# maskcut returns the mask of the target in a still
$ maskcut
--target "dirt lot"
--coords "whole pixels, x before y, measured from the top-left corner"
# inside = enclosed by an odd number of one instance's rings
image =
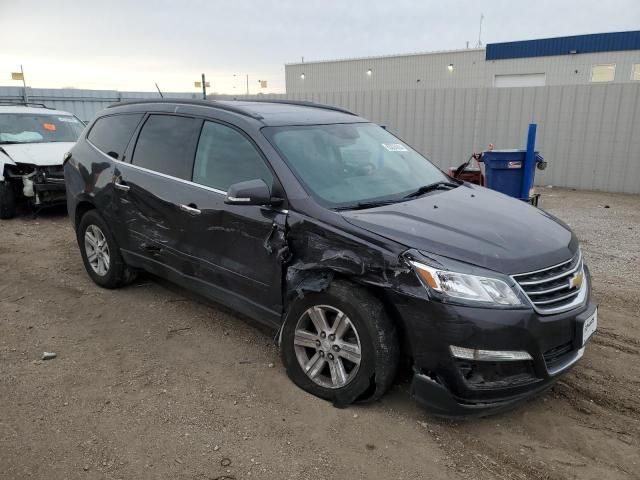
[[[546,189],[542,206],[571,224],[583,242],[600,308],[600,327],[582,362],[549,392],[510,413],[479,420],[456,422],[435,419],[414,406],[405,383],[398,384],[379,403],[340,410],[299,390],[286,377],[270,335],[232,313],[202,301],[173,286],[146,276],[118,292],[99,289],[85,273],[69,221],[61,211],[42,214],[38,219],[22,218],[0,223],[0,479],[36,478],[129,479],[304,479],[308,478],[477,479],[581,478],[592,479],[640,478],[640,288],[640,197]],[[48,361],[40,361],[43,351],[57,352],[58,357]]]

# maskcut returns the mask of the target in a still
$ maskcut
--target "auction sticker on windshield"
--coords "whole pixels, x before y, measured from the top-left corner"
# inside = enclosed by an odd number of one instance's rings
[[[587,342],[596,330],[597,328],[597,308],[593,315],[587,319],[584,323],[583,330],[583,346]]]
[[[386,143],[382,143],[382,146],[389,151],[408,151],[408,150],[404,145],[400,144]]]

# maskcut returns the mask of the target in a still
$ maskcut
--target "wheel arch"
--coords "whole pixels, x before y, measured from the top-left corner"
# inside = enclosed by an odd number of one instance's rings
[[[287,345],[283,338],[283,331],[290,332],[291,326],[295,324],[298,319],[296,312],[301,308],[294,308],[294,301],[304,299],[306,295],[321,294],[335,286],[339,288],[337,295],[344,303],[346,299],[345,295],[351,297],[351,289],[353,288],[353,298],[361,308],[360,317],[366,316],[366,312],[376,312],[371,321],[364,319],[377,334],[372,334],[377,339],[385,338],[391,339],[388,347],[382,350],[388,357],[388,361],[381,362],[381,358],[377,357],[376,368],[359,383],[362,388],[357,393],[337,392],[332,399],[334,406],[342,408],[354,402],[369,402],[377,399],[384,394],[395,380],[402,347],[401,340],[398,335],[401,329],[395,313],[388,303],[379,296],[376,288],[361,281],[358,277],[328,269],[321,269],[308,272],[305,279],[293,293],[287,305],[285,317],[276,337],[281,356],[286,357]],[[388,325],[389,329],[380,330],[384,324]],[[376,302],[380,307],[374,307],[371,302]],[[330,302],[325,305],[334,306]],[[368,304],[372,309],[367,308]],[[385,335],[380,334],[385,331]]]
[[[96,206],[91,202],[87,200],[82,200],[76,204],[73,218],[74,220],[74,227],[77,229],[80,222],[82,218],[88,211],[96,209]]]
[[[285,293],[282,321],[275,338],[278,347],[281,341],[281,333],[284,323],[287,319],[291,304],[297,298],[302,298],[306,294],[314,292],[321,292],[329,288],[334,281],[341,281],[349,283],[356,287],[364,289],[381,302],[386,313],[397,329],[403,353],[407,344],[407,332],[405,323],[402,318],[392,299],[393,293],[384,287],[363,281],[359,276],[336,271],[330,268],[320,268],[298,273],[301,277],[295,284],[288,275]]]

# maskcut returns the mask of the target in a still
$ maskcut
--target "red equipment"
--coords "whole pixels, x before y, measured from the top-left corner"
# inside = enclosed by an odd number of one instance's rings
[[[451,177],[471,183],[483,186],[485,185],[485,178],[480,163],[481,153],[473,153],[468,161],[456,168],[450,168],[447,174]],[[474,160],[475,162],[475,167],[470,166]]]

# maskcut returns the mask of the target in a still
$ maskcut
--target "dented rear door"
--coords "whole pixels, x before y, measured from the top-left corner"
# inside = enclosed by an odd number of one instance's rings
[[[180,251],[183,230],[180,206],[189,203],[188,186],[193,166],[193,160],[198,138],[203,120],[187,116],[160,114],[151,114],[145,118],[132,153],[132,163],[119,162],[114,181],[114,190],[118,195],[120,221],[125,224],[128,237],[123,246],[129,253],[146,262],[146,267],[157,273],[163,273],[162,268],[167,267],[179,272],[188,264]]]

